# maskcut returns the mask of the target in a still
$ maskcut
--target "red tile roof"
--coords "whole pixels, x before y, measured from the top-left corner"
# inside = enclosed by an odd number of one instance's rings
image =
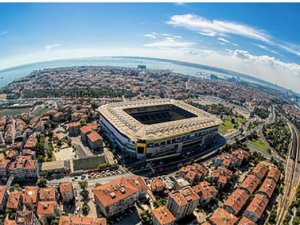
[[[161,178],[155,177],[152,178],[151,186],[151,190],[154,191],[164,189],[166,186],[164,182]]]
[[[135,194],[138,192],[143,191],[148,189],[146,184],[145,183],[141,178],[137,177],[132,177],[134,178],[127,178],[129,179],[121,178],[117,179],[110,182],[97,187],[92,190],[95,196],[99,201],[102,205],[107,206],[111,205],[119,201]]]
[[[38,194],[39,188],[36,186],[26,186],[25,189],[23,197],[23,203],[26,204],[36,204],[38,199]]]
[[[245,217],[243,217],[238,224],[239,225],[255,225],[255,223],[247,218]]]
[[[261,192],[265,194],[270,198],[272,195],[276,187],[276,183],[273,179],[267,178],[266,178],[263,183],[259,189],[259,192]]]
[[[38,203],[37,210],[37,214],[42,215],[54,215],[55,213],[55,209],[57,206],[57,202],[55,201],[39,201]]]
[[[244,191],[240,189],[236,189],[226,200],[223,205],[232,208],[234,211],[236,215],[246,203],[249,197],[249,195]]]
[[[55,200],[56,198],[56,193],[57,195],[56,188],[52,187],[45,187],[47,188],[42,188],[40,189],[39,198],[41,201],[50,200]]]
[[[93,132],[90,132],[87,136],[90,141],[93,142],[101,140],[103,140],[101,136],[95,131],[91,131]]]
[[[59,185],[59,189],[61,193],[68,192],[72,192],[73,190],[73,186],[71,182],[67,183],[62,183]]]
[[[69,127],[77,127],[81,125],[80,122],[71,122],[73,123],[69,123],[68,126]]]
[[[257,166],[253,168],[251,172],[253,172],[251,173],[255,175],[261,180],[266,174],[268,169],[267,166],[266,167],[263,163],[259,163],[256,165]]]
[[[223,208],[219,208],[210,218],[210,222],[211,221],[216,225],[234,225],[237,221],[239,219],[232,214],[228,212],[224,209]]]
[[[238,186],[241,188],[247,189],[251,195],[253,193],[259,184],[260,181],[256,176],[252,175],[248,175],[244,181]]]
[[[166,206],[162,206],[162,207],[157,208],[153,210],[152,211],[153,216],[157,219],[158,222],[162,225],[168,224],[174,222],[176,220],[174,216],[172,214],[168,209]]]
[[[275,166],[271,166],[269,171],[267,175],[268,178],[270,178],[274,179],[275,182],[279,182],[277,181],[279,180],[281,175],[281,171]]]
[[[253,212],[258,218],[262,218],[261,217],[269,201],[266,197],[260,194],[256,194],[254,198],[247,208],[246,211]]]
[[[22,197],[20,192],[16,191],[12,191],[14,192],[10,192],[9,198],[7,204],[7,206],[6,207],[10,209],[17,209],[19,205],[20,200],[21,202],[21,197]]]
[[[211,186],[208,182],[204,181],[205,182],[200,182],[200,183],[192,187],[199,196],[203,199],[210,199],[212,198],[215,193],[216,195],[218,191],[217,190],[214,186]]]
[[[7,189],[6,186],[0,186],[0,203],[2,203],[3,199]]]
[[[188,186],[176,191],[174,191],[169,194],[172,199],[178,204],[176,205],[183,206],[187,204],[191,201],[195,201],[199,200],[200,197],[199,196],[190,186]]]
[[[59,225],[106,225],[107,223],[106,218],[99,218],[85,217],[67,216],[61,216],[59,221]]]
[[[14,220],[9,220],[7,217],[4,221],[4,225],[17,225],[16,221]]]
[[[84,126],[80,128],[81,133],[86,134],[90,132],[92,132],[92,130],[90,126]]]

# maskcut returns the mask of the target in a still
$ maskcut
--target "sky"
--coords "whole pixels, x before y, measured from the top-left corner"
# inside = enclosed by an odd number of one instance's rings
[[[277,3],[183,3],[60,3],[0,3],[0,69],[35,62],[50,60],[80,57],[99,56],[138,56],[171,59],[196,63],[223,68],[247,74],[282,86],[300,93],[300,3],[281,4]]]

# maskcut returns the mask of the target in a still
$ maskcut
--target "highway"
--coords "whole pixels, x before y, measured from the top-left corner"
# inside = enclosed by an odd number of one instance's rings
[[[284,184],[285,184],[283,196],[282,197],[278,207],[279,209],[276,225],[280,225],[283,224],[284,219],[287,213],[289,206],[291,203],[293,199],[299,178],[299,172],[298,168],[299,166],[297,162],[298,161],[300,144],[299,133],[295,127],[295,126],[290,123],[288,123],[289,126],[291,130],[292,136],[292,140],[290,149],[290,153],[287,160],[285,174],[285,179]],[[290,156],[293,156],[295,153],[295,158]]]

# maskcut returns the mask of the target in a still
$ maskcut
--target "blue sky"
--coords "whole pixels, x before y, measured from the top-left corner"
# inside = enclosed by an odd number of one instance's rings
[[[0,3],[0,69],[22,64],[47,60],[76,57],[121,55],[155,57],[180,60],[220,67],[248,74],[300,92],[300,4],[264,4],[260,3],[238,4],[227,4],[191,3],[183,4],[133,3],[121,4],[117,3],[103,4],[74,4],[45,4],[28,3],[24,4],[10,4]]]

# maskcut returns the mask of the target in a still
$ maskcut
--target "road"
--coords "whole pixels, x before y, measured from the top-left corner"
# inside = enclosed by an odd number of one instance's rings
[[[94,187],[96,183],[106,183],[113,180],[123,177],[124,178],[128,178],[134,176],[134,174],[130,172],[127,172],[122,174],[109,176],[95,179],[89,179],[88,182],[88,187],[90,188]],[[79,175],[77,180],[73,181],[72,180],[73,177],[69,176],[65,176],[64,178],[58,179],[48,180],[48,185],[52,186],[56,186],[64,182],[72,182],[74,186],[78,186],[79,188],[79,184],[78,184],[81,180]]]
[[[290,150],[290,154],[292,151],[296,151],[296,158],[294,159],[290,158],[291,154],[288,155],[287,164],[286,162],[285,179],[284,183],[285,185],[284,192],[280,202],[279,203],[278,208],[279,210],[276,225],[280,225],[283,224],[284,219],[287,213],[289,206],[294,198],[295,192],[296,187],[299,180],[299,172],[298,168],[299,166],[297,162],[299,154],[298,154],[300,150],[298,149],[300,148],[299,143],[300,145],[299,133],[295,127],[290,123],[288,123],[289,126],[291,130],[292,136],[292,142]]]

